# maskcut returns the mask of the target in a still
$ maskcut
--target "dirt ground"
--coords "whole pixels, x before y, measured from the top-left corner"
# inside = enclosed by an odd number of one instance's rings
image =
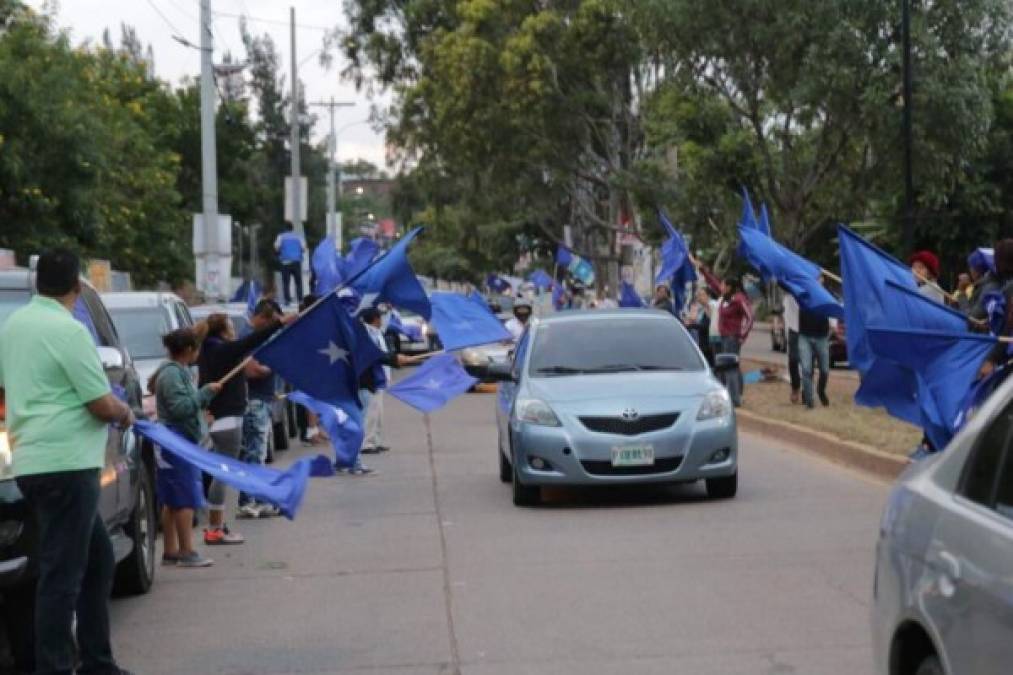
[[[816,408],[809,410],[803,405],[790,403],[790,386],[786,381],[766,382],[746,385],[743,406],[747,410],[769,419],[782,420],[834,435],[839,438],[873,446],[881,450],[902,455],[908,455],[921,438],[921,430],[891,417],[881,410],[856,406],[853,397],[858,385],[857,379],[844,374],[845,371],[833,370],[831,374],[828,387],[829,407],[822,407],[817,400]],[[743,360],[743,372],[758,369],[760,365]],[[781,375],[786,375],[782,368]]]

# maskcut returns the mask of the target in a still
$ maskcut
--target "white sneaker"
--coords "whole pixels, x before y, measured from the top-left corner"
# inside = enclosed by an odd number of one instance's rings
[[[251,502],[240,506],[237,511],[237,518],[248,519],[255,519],[263,515],[257,504]]]
[[[265,503],[255,505],[260,518],[266,518],[277,517],[281,515],[280,509],[273,505]]]

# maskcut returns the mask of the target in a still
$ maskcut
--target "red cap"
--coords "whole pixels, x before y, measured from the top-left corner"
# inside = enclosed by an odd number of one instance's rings
[[[912,265],[916,262],[921,262],[930,272],[933,278],[938,278],[939,274],[939,261],[937,256],[929,250],[920,250],[911,255],[908,263]]]

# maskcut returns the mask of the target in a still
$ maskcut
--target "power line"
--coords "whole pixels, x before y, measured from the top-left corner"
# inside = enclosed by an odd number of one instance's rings
[[[272,19],[261,17],[256,17],[249,14],[240,14],[225,12],[213,12],[216,16],[241,19],[244,18],[248,21],[258,23],[273,24],[287,27],[291,24],[287,21],[278,19]],[[298,28],[328,32],[333,30],[334,26],[326,26],[296,23],[296,27]]]
[[[148,4],[158,15],[175,34],[182,35],[182,31],[179,30],[159,8],[154,2],[153,0],[146,0]]]

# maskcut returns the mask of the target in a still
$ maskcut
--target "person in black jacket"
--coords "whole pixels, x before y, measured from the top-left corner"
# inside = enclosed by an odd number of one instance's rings
[[[231,320],[224,314],[212,314],[207,319],[208,333],[202,347],[198,363],[200,386],[222,380],[256,348],[266,341],[285,323],[290,322],[295,316],[287,317],[279,321],[272,321],[267,326],[240,339],[236,338]],[[212,451],[237,459],[242,447],[242,424],[247,405],[247,383],[245,373],[241,370],[223,384],[221,390],[208,408],[213,419],[210,429]],[[213,479],[208,488],[209,525],[204,534],[206,545],[239,544],[245,542],[242,536],[229,530],[224,522],[224,511],[227,491],[224,483]]]

